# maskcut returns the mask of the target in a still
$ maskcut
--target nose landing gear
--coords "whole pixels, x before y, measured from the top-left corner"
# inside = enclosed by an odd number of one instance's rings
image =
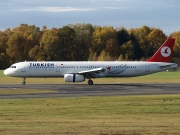
[[[26,83],[26,78],[23,78],[22,86],[23,85],[27,84]]]

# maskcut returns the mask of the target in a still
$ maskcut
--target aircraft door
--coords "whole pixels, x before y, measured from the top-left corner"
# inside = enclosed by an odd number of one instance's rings
[[[145,67],[145,72],[150,72],[150,64],[146,64]]]
[[[26,72],[26,63],[21,63],[21,72]]]
[[[56,66],[56,72],[60,72],[60,64],[57,63]]]

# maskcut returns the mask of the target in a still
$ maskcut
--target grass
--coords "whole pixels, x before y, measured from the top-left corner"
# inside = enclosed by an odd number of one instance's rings
[[[7,135],[16,134],[20,135],[31,134],[37,134],[41,135],[48,134],[85,135],[142,135],[146,134],[159,135],[167,135],[171,134],[176,135],[180,134],[180,95],[158,95],[154,96],[141,96],[107,97],[92,97],[70,98],[37,99],[12,99],[0,100],[0,134],[9,134]]]
[[[136,135],[142,135],[146,134],[151,135],[176,135],[180,134],[180,95],[153,95],[149,96],[123,96],[117,97],[113,96],[109,97],[85,97],[63,98],[59,98],[17,99],[4,99],[0,100],[0,134],[15,135],[13,134],[24,135],[31,135],[35,134],[42,135],[53,135],[57,134],[68,135]],[[114,84],[119,83],[180,83],[180,72],[161,72],[150,75],[130,78],[107,78],[93,79],[95,84],[108,83]],[[62,78],[48,79],[30,78],[32,79],[27,79],[27,83],[31,84],[65,84]],[[54,91],[48,90],[29,90],[25,91],[20,89],[10,90],[1,89],[0,94],[13,94],[26,92],[33,93],[49,93]],[[3,71],[0,71],[0,84],[21,84],[22,80],[21,78],[15,78],[4,76]]]
[[[180,72],[176,71],[177,72],[161,72],[153,74],[142,76],[137,77],[123,78],[99,78],[93,79],[95,85],[96,84],[103,84],[101,83],[108,84],[126,83],[179,83],[180,81]],[[65,83],[63,78],[27,78],[26,81],[29,84],[68,84],[66,83]],[[21,84],[22,80],[22,78],[18,78],[10,77],[4,75],[2,69],[0,72],[0,84]],[[83,82],[78,84],[87,84],[87,81]]]

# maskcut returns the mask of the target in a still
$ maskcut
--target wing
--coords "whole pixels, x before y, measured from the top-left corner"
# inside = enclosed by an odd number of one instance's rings
[[[89,74],[90,73],[103,71],[105,70],[102,68],[96,68],[94,69],[88,70],[77,72],[80,74],[87,74],[88,73]]]
[[[86,78],[95,78],[99,77],[100,72],[105,72],[105,68],[104,70],[101,66],[101,68],[97,68],[89,70],[80,71],[78,72],[73,72],[69,74],[81,74],[85,75]]]

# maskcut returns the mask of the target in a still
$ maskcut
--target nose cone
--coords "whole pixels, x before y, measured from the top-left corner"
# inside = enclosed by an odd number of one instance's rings
[[[4,69],[4,74],[8,76],[9,74],[9,70],[7,68],[5,71]]]

